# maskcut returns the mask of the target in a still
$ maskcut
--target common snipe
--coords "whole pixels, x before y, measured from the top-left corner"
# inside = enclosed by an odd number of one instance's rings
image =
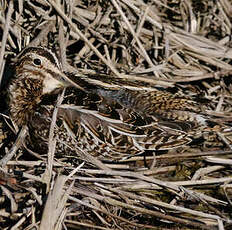
[[[207,125],[207,116],[204,115],[203,110],[195,101],[158,89],[153,86],[143,86],[138,82],[128,81],[114,77],[101,75],[97,76],[75,75],[71,73],[64,72],[56,56],[48,49],[41,47],[29,47],[19,54],[17,58],[16,69],[16,74],[9,88],[9,99],[10,111],[12,119],[18,126],[27,125],[29,128],[30,140],[33,146],[43,151],[47,149],[49,129],[51,122],[56,100],[58,94],[65,90],[63,101],[58,107],[55,130],[54,132],[57,139],[57,151],[61,154],[68,154],[75,151],[75,145],[90,152],[94,155],[106,155],[114,157],[143,152],[145,150],[162,150],[174,148],[191,142],[191,138],[190,131],[201,129]]]

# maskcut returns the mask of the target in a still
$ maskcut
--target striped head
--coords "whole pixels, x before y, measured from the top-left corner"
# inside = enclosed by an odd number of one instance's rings
[[[61,66],[55,54],[46,48],[42,47],[28,47],[21,52],[16,58],[15,70],[16,73],[10,85],[9,90],[9,97],[10,99],[9,104],[11,116],[13,120],[16,124],[20,126],[27,123],[30,119],[31,115],[36,107],[41,101],[43,95],[53,93],[58,91],[66,86],[64,79],[64,74],[62,70]]]
[[[60,63],[54,53],[53,53],[48,49],[44,47],[28,47],[21,52],[17,57],[16,70],[16,78],[23,75],[27,75],[27,78],[35,79],[43,81],[43,94],[50,93],[56,89],[64,86],[62,69]]]

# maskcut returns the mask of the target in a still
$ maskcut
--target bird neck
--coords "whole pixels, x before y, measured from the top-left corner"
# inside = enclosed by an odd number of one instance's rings
[[[38,79],[29,78],[28,76],[18,76],[12,83],[9,88],[10,111],[13,121],[19,126],[25,125],[31,118],[31,116],[34,112],[36,108],[41,101],[42,91],[42,81]]]

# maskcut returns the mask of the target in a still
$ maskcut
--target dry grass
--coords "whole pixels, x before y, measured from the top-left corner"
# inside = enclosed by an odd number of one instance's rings
[[[231,135],[229,131],[224,133],[217,132],[206,134],[213,138],[213,142],[210,141],[147,156],[144,164],[144,156],[136,156],[113,163],[98,159],[85,152],[78,150],[84,161],[76,160],[67,156],[60,159],[55,154],[55,141],[51,130],[49,149],[48,154],[31,156],[22,146],[27,130],[23,128],[18,135],[6,112],[7,107],[5,90],[8,80],[7,70],[15,55],[25,47],[31,45],[36,46],[41,45],[51,48],[55,48],[60,57],[63,67],[81,73],[104,73],[131,80],[143,80],[145,85],[151,84],[178,89],[180,94],[208,99],[208,114],[217,115],[219,122],[231,121],[232,111],[231,82],[232,59],[231,24],[232,1],[228,0],[162,0],[144,1],[124,0],[98,1],[88,0],[58,1],[49,0],[7,1],[1,0],[0,5],[0,27],[1,39],[0,62],[1,97],[0,101],[1,117],[0,136],[1,152],[4,157],[1,161],[0,188],[0,229],[41,229],[47,230],[70,229],[222,229],[231,229],[231,196],[232,164]]]

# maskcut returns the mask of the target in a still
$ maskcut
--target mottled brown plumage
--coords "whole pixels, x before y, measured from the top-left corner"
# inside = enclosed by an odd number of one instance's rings
[[[108,156],[114,158],[142,152],[146,150],[168,149],[187,144],[192,141],[189,132],[197,128],[206,126],[206,118],[203,114],[202,108],[195,102],[187,98],[180,97],[176,94],[172,94],[168,92],[159,90],[153,86],[138,82],[128,81],[111,76],[90,76],[82,75],[78,76],[71,73],[67,73],[63,72],[58,60],[54,54],[48,49],[41,47],[31,47],[27,48],[18,56],[16,66],[16,74],[9,88],[10,102],[10,111],[12,119],[18,126],[28,125],[30,135],[29,139],[33,146],[43,152],[47,149],[48,139],[52,116],[55,107],[56,95],[65,89],[64,101],[59,105],[55,129],[55,136],[57,139],[57,147],[56,151],[62,154],[69,154],[79,148],[87,151],[94,155]]]

